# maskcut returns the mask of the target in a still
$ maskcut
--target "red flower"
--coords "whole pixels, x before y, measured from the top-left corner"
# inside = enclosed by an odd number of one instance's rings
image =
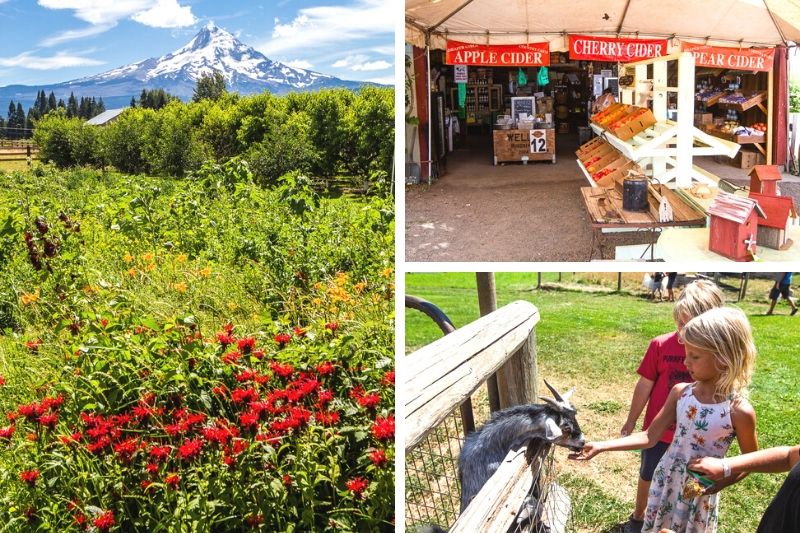
[[[282,348],[291,341],[291,335],[290,335],[286,333],[279,333],[274,336],[274,339],[276,343],[278,343],[280,348]]]
[[[371,393],[361,397],[356,400],[362,406],[369,409],[373,409],[377,406],[380,401],[380,395],[376,393]]]
[[[273,372],[279,376],[285,378],[290,377],[294,373],[294,369],[292,365],[288,363],[282,364],[276,361],[270,362],[270,367]]]
[[[390,370],[385,373],[380,383],[386,386],[393,386],[395,382],[395,372],[394,370]]]
[[[362,386],[360,385],[356,385],[350,390],[349,395],[350,398],[357,400],[364,396],[365,392]]]
[[[94,526],[98,528],[101,531],[108,531],[115,523],[113,511],[109,510],[104,512],[97,517],[93,521]]]
[[[113,445],[113,448],[119,459],[124,462],[129,461],[139,448],[139,441],[135,438],[130,438]]]
[[[264,350],[258,349],[253,351],[250,355],[258,360],[262,360],[265,354]]]
[[[373,426],[372,427],[372,434],[379,440],[388,440],[394,438],[395,428],[395,420],[394,415],[389,415],[387,418],[377,417]]]
[[[157,473],[159,469],[159,465],[155,463],[148,463],[146,466],[147,471],[151,474],[157,474]]]
[[[40,346],[42,345],[43,341],[39,338],[32,340],[25,343],[26,348],[28,348],[31,352],[36,353],[37,353]]]
[[[222,361],[227,364],[237,364],[242,355],[240,351],[234,350],[227,353],[222,357]]]
[[[169,473],[165,478],[165,484],[171,488],[177,490],[181,480],[181,478],[178,474],[174,473]]]
[[[295,336],[300,337],[301,337],[305,336],[306,332],[307,331],[303,328],[299,327],[294,327],[293,331],[294,331]]]
[[[4,377],[5,376],[0,375],[0,386],[4,386],[6,385],[6,381]]]
[[[332,391],[328,389],[321,389],[318,393],[318,399],[320,404],[323,405],[331,401],[334,396]]]
[[[316,367],[317,373],[320,375],[325,375],[332,374],[335,369],[334,365],[330,361],[324,362],[320,364]]]
[[[86,516],[80,513],[77,513],[73,518],[75,524],[79,526],[85,526],[86,524]]]
[[[50,429],[54,429],[58,421],[58,414],[46,414],[48,415],[43,415],[39,417],[38,421],[41,425]]]
[[[228,391],[227,387],[223,384],[220,385],[214,387],[213,386],[212,391],[215,395],[224,396],[226,395]]]
[[[151,481],[147,480],[142,480],[140,483],[141,488],[145,490],[146,492],[152,483]]]
[[[376,466],[380,467],[386,464],[387,460],[386,455],[384,450],[380,449],[373,449],[369,455],[370,459]]]
[[[265,519],[263,515],[258,514],[256,515],[250,515],[245,518],[245,523],[249,526],[254,527],[254,528],[264,523]]]
[[[244,428],[250,428],[255,427],[258,423],[259,419],[259,415],[257,412],[249,411],[240,415],[240,425]]]
[[[314,414],[315,420],[320,424],[327,427],[333,426],[339,422],[340,417],[339,412],[335,411],[323,412],[325,411],[321,411]]]
[[[199,439],[189,440],[191,439],[186,439],[183,445],[180,446],[178,452],[180,459],[186,460],[190,460],[195,458],[199,455],[202,450],[203,445],[203,441]]]
[[[334,332],[339,328],[339,326],[338,322],[334,321],[325,324],[325,329]]]
[[[11,425],[5,428],[0,428],[0,439],[10,440],[13,435],[15,431],[15,425]]]
[[[236,339],[231,335],[224,332],[216,333],[216,337],[218,341],[224,348],[233,343]]]
[[[255,346],[255,338],[251,336],[249,337],[242,338],[238,340],[237,345],[238,349],[245,354],[249,354],[254,350]]]
[[[40,475],[40,471],[37,469],[32,469],[34,470],[24,471],[19,474],[19,479],[26,483],[32,487],[35,486],[36,482]]]
[[[283,476],[282,481],[283,479],[283,484],[287,487],[291,487],[293,483],[293,478],[289,475],[287,474]]]
[[[348,490],[350,490],[353,494],[357,496],[361,496],[363,492],[368,486],[368,481],[362,477],[356,477],[347,481],[345,484]]]

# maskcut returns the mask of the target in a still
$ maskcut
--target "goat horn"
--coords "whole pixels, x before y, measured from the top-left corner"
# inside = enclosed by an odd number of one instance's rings
[[[545,380],[544,381],[545,385],[547,386],[553,395],[556,400],[560,403],[566,403],[565,401],[556,389]]]
[[[575,387],[573,387],[563,395],[563,400],[568,403],[569,398],[570,398],[575,391],[576,390]]]
[[[564,405],[550,398],[540,396],[540,399],[556,408],[560,411],[562,409],[563,409]]]

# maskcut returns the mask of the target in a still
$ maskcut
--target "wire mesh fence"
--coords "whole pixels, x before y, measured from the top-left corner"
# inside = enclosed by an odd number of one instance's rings
[[[423,531],[426,526],[435,525],[447,530],[454,524],[459,515],[460,487],[458,480],[458,459],[463,441],[463,428],[458,409],[436,428],[406,456],[406,497],[405,501],[406,531],[411,532]],[[564,488],[557,483],[557,473],[552,446],[541,441],[532,441],[525,452],[532,476],[532,482],[525,498],[518,502],[517,517],[507,533],[554,533],[567,531],[569,524],[569,498]]]
[[[458,458],[463,441],[464,432],[458,410],[455,410],[417,446],[406,458],[406,500],[405,504],[406,526],[408,531],[416,531],[418,527],[434,524],[448,530],[455,521],[459,512],[460,488],[458,482]]]

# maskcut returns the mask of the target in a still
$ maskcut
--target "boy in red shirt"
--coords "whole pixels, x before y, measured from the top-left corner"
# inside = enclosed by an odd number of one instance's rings
[[[724,297],[721,291],[714,283],[704,280],[697,280],[686,286],[674,305],[673,316],[678,330],[657,337],[652,340],[637,371],[640,377],[634,391],[627,419],[620,432],[623,437],[632,433],[643,409],[647,405],[642,430],[646,430],[652,421],[664,405],[672,387],[677,384],[692,381],[684,362],[685,356],[685,347],[679,341],[679,334],[684,325],[693,318],[713,308],[720,307],[724,304]],[[664,433],[659,443],[653,448],[642,450],[635,509],[624,529],[625,533],[638,533],[642,530],[644,512],[646,507],[650,485],[655,468],[672,441],[674,430],[674,426]]]

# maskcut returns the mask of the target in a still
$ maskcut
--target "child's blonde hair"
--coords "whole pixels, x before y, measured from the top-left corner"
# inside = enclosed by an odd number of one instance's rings
[[[722,292],[716,284],[707,280],[696,280],[686,286],[675,302],[673,309],[673,317],[676,323],[687,322],[711,309],[724,306],[724,296]]]
[[[714,308],[696,317],[686,324],[681,333],[681,338],[684,343],[714,353],[720,374],[716,389],[717,394],[726,397],[732,393],[746,395],[746,388],[751,379],[756,350],[749,321],[741,310],[734,308]]]

